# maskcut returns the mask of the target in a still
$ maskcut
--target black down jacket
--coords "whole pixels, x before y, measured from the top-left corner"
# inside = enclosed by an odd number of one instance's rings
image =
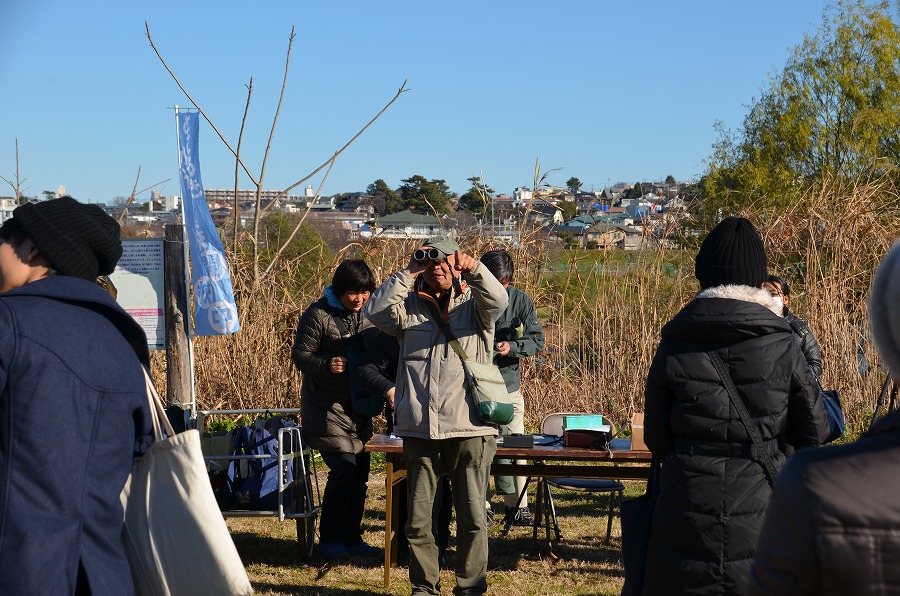
[[[784,313],[784,317],[795,333],[795,339],[798,343],[809,367],[817,378],[821,377],[822,371],[822,355],[820,346],[805,321],[796,316],[796,315],[785,306]]]
[[[748,589],[749,595],[854,595],[897,594],[900,589],[900,567],[897,563],[900,548],[900,412],[894,412],[877,423],[865,436],[851,444],[804,451],[791,458],[779,477],[761,532]]]
[[[338,374],[330,372],[329,363],[332,358],[338,356],[347,357],[347,348],[334,317],[342,319],[349,333],[355,335],[368,325],[359,313],[353,313],[335,304],[336,298],[330,302],[327,296],[330,286],[326,290],[326,295],[313,304],[304,312],[299,321],[292,351],[293,361],[302,374],[301,397],[301,419],[304,441],[319,451],[357,454],[362,452],[364,445],[372,433],[372,422],[370,417],[361,416],[352,409],[350,396],[349,371]]]
[[[786,442],[798,447],[818,445],[825,439],[828,426],[825,411],[805,361],[786,321],[775,313],[778,308],[766,291],[746,286],[719,286],[705,290],[663,327],[659,347],[651,365],[646,388],[645,439],[650,450],[662,460],[660,495],[654,511],[644,594],[742,594],[746,586],[754,547],[772,489],[759,460],[752,455],[752,442],[707,353],[717,349],[779,470],[785,458],[778,444]]]

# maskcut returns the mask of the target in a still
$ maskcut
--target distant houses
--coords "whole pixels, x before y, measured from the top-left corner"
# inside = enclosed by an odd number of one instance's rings
[[[515,244],[523,233],[540,235],[583,250],[637,250],[658,245],[673,230],[688,211],[689,205],[681,193],[685,185],[658,183],[641,183],[639,188],[620,183],[595,192],[580,191],[576,193],[563,188],[542,188],[537,193],[526,187],[516,187],[511,197],[503,194],[493,197],[484,211],[473,215],[461,211],[452,216],[406,210],[379,216],[376,209],[384,209],[384,199],[361,192],[343,193],[331,196],[317,196],[310,184],[301,196],[277,190],[254,191],[227,189],[204,189],[211,216],[215,225],[226,225],[234,220],[236,208],[240,226],[249,226],[257,214],[280,212],[305,215],[307,222],[330,234],[339,233],[348,241],[361,238],[402,239],[422,239],[437,235],[466,233],[474,227],[477,234],[505,243]],[[124,197],[117,197],[116,205],[107,209],[111,216],[133,226],[148,226],[180,221],[179,197],[163,196],[157,191],[153,191],[149,202],[134,201],[127,205]],[[16,203],[14,199],[0,197],[0,223],[10,217]]]
[[[431,214],[412,213],[409,209],[399,212],[378,217],[369,225],[369,229],[371,237],[404,239],[409,238],[419,238],[423,239],[447,233],[447,224],[455,232],[456,225],[451,219],[446,222]]]
[[[0,199],[0,223],[4,222],[12,217],[12,212],[17,206],[17,202],[15,198],[11,197],[4,197]]]

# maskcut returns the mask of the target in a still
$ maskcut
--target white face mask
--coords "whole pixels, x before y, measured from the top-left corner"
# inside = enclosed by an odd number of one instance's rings
[[[772,299],[778,306],[778,307],[782,313],[783,311],[784,305],[784,301],[782,296],[773,296]]]

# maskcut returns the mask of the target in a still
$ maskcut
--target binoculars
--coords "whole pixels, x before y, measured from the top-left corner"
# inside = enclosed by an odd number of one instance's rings
[[[429,248],[427,249],[418,249],[414,252],[413,257],[417,262],[436,261],[443,261],[442,254],[437,248]]]

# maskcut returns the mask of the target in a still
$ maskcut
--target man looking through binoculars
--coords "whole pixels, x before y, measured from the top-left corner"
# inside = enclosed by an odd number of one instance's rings
[[[481,422],[465,379],[464,366],[435,319],[442,317],[468,357],[482,364],[492,363],[495,323],[508,304],[507,292],[486,266],[460,250],[455,240],[435,237],[412,253],[408,266],[392,275],[372,296],[364,310],[366,317],[384,332],[399,338],[400,356],[394,396],[395,410],[394,433],[403,438],[408,481],[407,496],[409,518],[405,528],[410,550],[409,574],[413,594],[440,594],[438,548],[432,529],[433,504],[443,474],[449,474],[453,488],[453,500],[457,515],[456,593],[477,594],[486,592],[487,528],[484,499],[488,469],[496,451],[497,426]]]

